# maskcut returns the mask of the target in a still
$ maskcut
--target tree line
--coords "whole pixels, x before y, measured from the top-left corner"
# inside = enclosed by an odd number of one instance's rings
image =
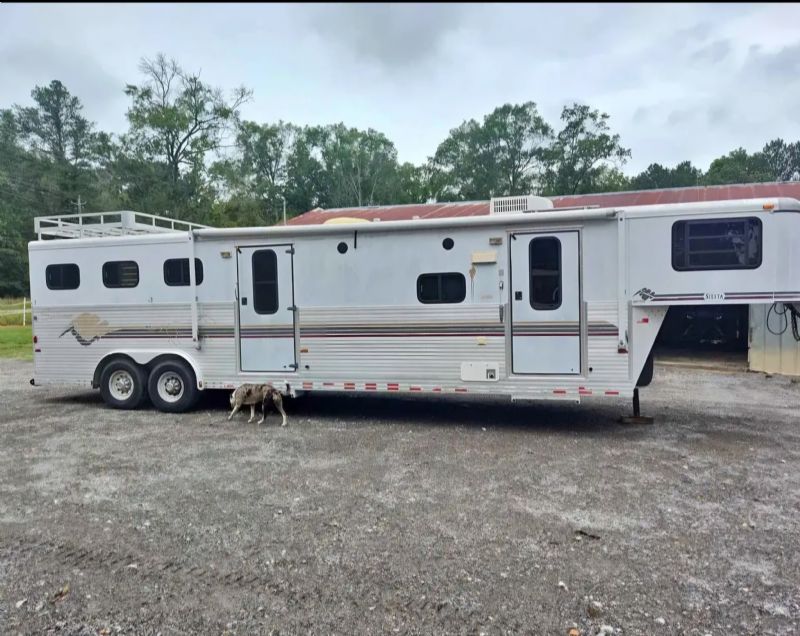
[[[281,219],[284,204],[289,217],[316,208],[486,199],[490,197],[534,193],[548,196],[599,192],[800,179],[800,142],[788,143],[776,138],[752,154],[740,148],[714,160],[705,172],[687,160],[671,167],[655,163],[633,177],[621,171],[632,153],[611,129],[609,115],[580,103],[564,107],[554,126],[543,118],[534,102],[502,105],[478,121],[471,119],[452,129],[424,164],[400,163],[394,143],[378,130],[350,128],[343,123],[301,127],[288,122],[264,123],[242,120],[239,110],[253,95],[245,86],[226,93],[161,54],[141,61],[139,82],[126,86],[128,131],[115,135],[100,130],[84,113],[82,102],[58,80],[32,89],[30,103],[0,108],[0,296],[28,294],[27,242],[33,238],[33,216],[130,209],[219,226],[274,224]]]

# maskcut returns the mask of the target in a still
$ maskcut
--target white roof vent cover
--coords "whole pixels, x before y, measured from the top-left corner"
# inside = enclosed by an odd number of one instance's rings
[[[523,195],[519,196],[512,196],[492,198],[490,201],[490,215],[506,215],[527,212],[548,210],[554,207],[553,203],[549,198],[533,195]]]

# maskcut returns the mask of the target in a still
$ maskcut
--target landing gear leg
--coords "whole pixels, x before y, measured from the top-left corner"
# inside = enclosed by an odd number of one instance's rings
[[[633,416],[625,416],[620,418],[620,423],[627,424],[653,424],[653,417],[641,416],[640,409],[640,404],[638,387],[634,388],[632,403],[633,407]]]

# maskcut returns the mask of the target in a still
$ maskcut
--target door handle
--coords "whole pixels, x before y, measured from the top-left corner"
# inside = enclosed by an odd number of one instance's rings
[[[523,298],[522,291],[515,291],[514,294],[514,298],[516,301],[520,301],[524,299]]]
[[[241,304],[243,305],[247,305],[247,297],[242,297],[241,300]]]

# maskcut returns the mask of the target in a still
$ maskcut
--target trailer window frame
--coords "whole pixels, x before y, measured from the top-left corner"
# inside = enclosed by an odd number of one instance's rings
[[[563,300],[563,264],[561,240],[556,236],[539,236],[531,239],[528,248],[529,264],[529,302],[532,309],[536,311],[554,311],[561,307]],[[534,253],[536,244],[543,245],[546,241],[555,243],[556,266],[547,268],[541,267],[534,269]],[[541,289],[539,283],[546,279],[552,279],[555,278],[556,284],[554,291],[549,293],[551,300],[545,301],[539,298]]]
[[[123,288],[134,288],[138,286],[140,281],[140,272],[138,262],[131,260],[120,260],[118,261],[108,261],[103,264],[102,269],[102,277],[103,283],[106,288],[118,289]],[[132,267],[130,272],[135,272],[135,282],[122,279],[127,273],[121,271],[123,267]],[[112,281],[111,271],[115,274]]]
[[[185,286],[190,286],[189,257],[184,258],[174,258],[165,260],[163,266],[163,271],[164,283],[168,286],[174,287]],[[203,261],[195,256],[195,281],[196,287],[203,283],[204,276]],[[180,274],[179,279],[173,279],[171,283],[168,276],[168,267],[180,267]],[[181,264],[175,266],[176,261]]]
[[[78,289],[80,286],[80,267],[75,263],[57,263],[47,265],[45,269],[45,282],[48,289],[56,291],[65,291]],[[65,270],[69,271],[75,276],[74,280],[65,284]],[[59,276],[54,275],[57,271]]]
[[[272,315],[277,313],[279,309],[279,297],[278,264],[277,253],[272,249],[258,249],[253,252],[251,256],[251,274],[253,294],[253,311],[258,314],[263,315]],[[257,269],[256,262],[256,258],[265,253],[269,253],[267,257],[270,262],[265,264],[272,268],[272,277],[259,280],[257,273],[264,273],[262,269]],[[262,290],[271,288],[270,296],[264,296]],[[271,274],[268,270],[266,274]]]
[[[463,302],[466,297],[466,278],[461,272],[435,272],[433,273],[423,273],[418,276],[416,284],[417,298],[420,303],[425,304],[458,304]],[[425,285],[435,281],[435,296],[427,293],[433,289],[426,289]],[[456,288],[445,284],[445,277],[449,277],[450,283],[455,282]]]
[[[763,262],[763,223],[758,217],[711,217],[702,219],[682,219],[674,222],[671,227],[671,263],[673,270],[680,272],[691,271],[716,271],[758,269]],[[698,228],[716,224],[744,224],[744,231],[739,235],[731,235],[729,226],[727,234],[706,234],[696,233],[693,237],[690,232],[692,228]],[[692,257],[700,254],[732,254],[741,261],[738,263],[712,263],[700,264],[692,262]],[[709,242],[725,240],[730,239],[730,246],[713,249]],[[691,249],[692,239],[696,242],[706,241],[705,249]],[[732,239],[739,236],[745,237],[744,244],[738,247]],[[754,254],[748,254],[749,241],[754,241]],[[754,235],[749,238],[748,233],[754,229]],[[741,262],[743,256],[746,262]]]

